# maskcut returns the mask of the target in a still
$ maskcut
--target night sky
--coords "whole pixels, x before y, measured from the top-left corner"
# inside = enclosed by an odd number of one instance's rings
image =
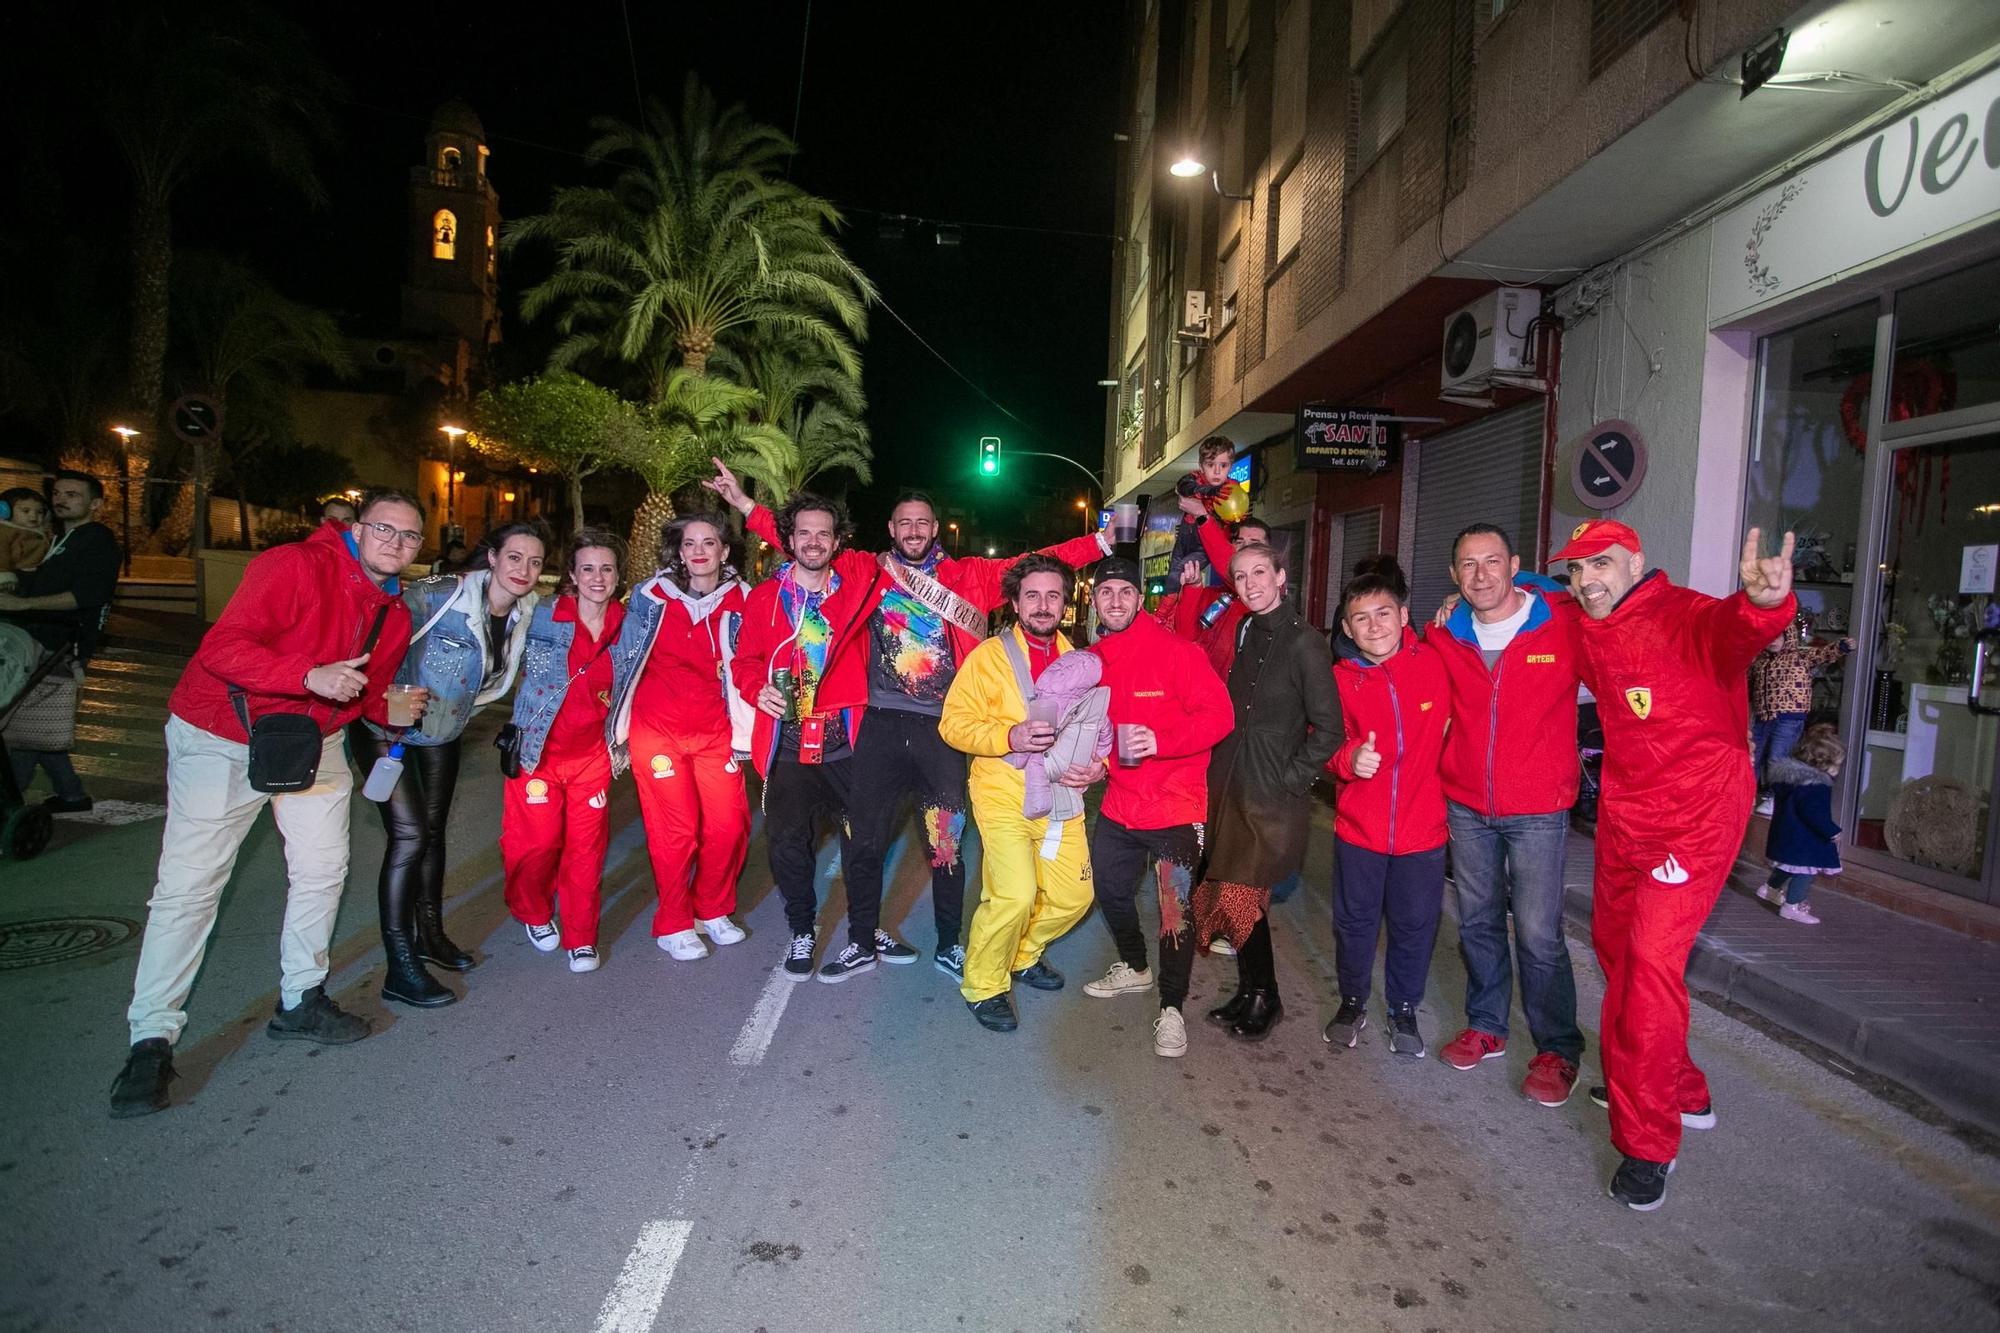
[[[864,534],[879,530],[890,494],[912,484],[986,511],[997,488],[974,474],[975,439],[984,433],[1100,466],[1112,225],[1118,67],[1117,4],[979,7],[819,3],[812,6],[794,178],[848,210],[844,245],[899,314],[971,379],[1030,425],[1010,421],[877,308],[863,352],[876,459],[876,485],[850,496]],[[697,71],[724,102],[743,101],[760,120],[791,130],[806,0],[704,7],[631,0],[631,47],[616,0],[586,0],[518,21],[479,19],[477,7],[290,6],[348,92],[338,109],[342,140],[324,158],[331,203],[309,214],[279,188],[247,194],[226,182],[182,212],[181,243],[247,251],[291,294],[377,322],[393,316],[401,273],[407,168],[417,163],[431,111],[448,97],[463,97],[481,114],[492,151],[490,172],[507,218],[541,210],[552,186],[592,179],[582,155],[594,114],[636,119],[638,90],[677,107],[687,72]],[[1063,464],[1022,459],[1008,468],[1005,508],[1026,491],[1077,493],[1083,478]],[[930,226],[910,226],[899,241],[878,234],[882,213],[965,224],[958,247],[938,246]],[[542,337],[509,315],[506,364],[519,373],[539,368]],[[502,283],[511,300],[529,274],[503,260]]]

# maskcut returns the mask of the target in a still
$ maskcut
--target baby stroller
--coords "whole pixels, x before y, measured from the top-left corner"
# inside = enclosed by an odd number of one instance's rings
[[[68,644],[43,656],[32,638],[18,626],[0,622],[0,731],[44,680],[56,670],[69,670],[74,646]],[[40,805],[27,805],[14,778],[4,736],[0,734],[0,860],[26,861],[40,854],[49,844],[53,827],[52,815]]]

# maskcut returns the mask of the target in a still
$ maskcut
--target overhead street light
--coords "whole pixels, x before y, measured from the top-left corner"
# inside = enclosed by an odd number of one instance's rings
[[[1193,155],[1188,153],[1168,167],[1171,174],[1181,178],[1193,178],[1203,175],[1207,170],[1206,165]]]
[[[459,475],[455,468],[455,449],[458,438],[468,433],[465,428],[452,424],[442,424],[437,428],[448,438],[447,481],[447,504],[445,522],[446,535],[440,540],[443,545],[449,545],[449,533],[454,527],[455,483]]]

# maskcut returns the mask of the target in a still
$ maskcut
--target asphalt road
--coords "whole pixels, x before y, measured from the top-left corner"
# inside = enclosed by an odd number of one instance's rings
[[[1767,1330],[2000,1328],[2000,1162],[1735,1020],[1697,1004],[1694,1043],[1715,1087],[1719,1127],[1689,1135],[1663,1211],[1634,1215],[1603,1196],[1615,1160],[1602,1115],[1581,1093],[1555,1111],[1520,1098],[1525,1045],[1471,1073],[1388,1057],[1376,1024],[1353,1052],[1323,1045],[1332,975],[1326,901],[1330,835],[1316,834],[1307,892],[1274,913],[1288,1016],[1264,1046],[1238,1046],[1197,1020],[1185,1060],[1151,1053],[1152,996],[1093,1001],[1078,988],[1114,956],[1095,916],[1050,951],[1070,989],[1020,995],[1021,1031],[1002,1037],[977,1028],[950,983],[932,969],[926,867],[899,854],[885,921],[924,949],[923,961],[826,986],[776,977],[784,920],[755,845],[741,912],[752,938],[698,964],[673,963],[649,939],[650,882],[629,787],[620,788],[607,884],[604,970],[580,977],[531,948],[500,902],[497,783],[479,729],[456,804],[448,909],[452,934],[484,957],[452,1008],[387,1011],[375,997],[373,883],[382,841],[371,810],[356,809],[356,853],[332,989],[381,1024],[370,1041],[331,1050],[267,1040],[283,879],[279,842],[267,819],[246,846],[193,1003],[172,1110],[140,1121],[108,1120],[104,1095],[121,1059],[136,939],[69,962],[0,970],[0,1006],[12,1035],[0,1149],[0,1329],[883,1330]],[[95,831],[28,865],[0,865],[0,922],[70,915],[143,921],[160,823]],[[1422,1017],[1434,1050],[1457,1029],[1463,978],[1447,922]],[[1229,989],[1233,963],[1203,960],[1190,1009]],[[1590,1040],[1600,989],[1588,950],[1573,944]],[[834,887],[821,939],[842,939]]]

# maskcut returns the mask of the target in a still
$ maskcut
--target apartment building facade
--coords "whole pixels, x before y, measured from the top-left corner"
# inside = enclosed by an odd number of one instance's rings
[[[1105,472],[1113,498],[1167,496],[1206,436],[1226,435],[1248,459],[1252,506],[1284,535],[1301,608],[1322,625],[1355,557],[1394,551],[1411,574],[1416,615],[1447,594],[1450,538],[1469,521],[1500,522],[1533,564],[1585,517],[1609,513],[1643,533],[1651,562],[1692,586],[1726,593],[1747,527],[1801,534],[1801,604],[1820,638],[1853,638],[1856,650],[1816,686],[1814,717],[1839,723],[1851,749],[1839,801],[1860,866],[1973,903],[2000,903],[2000,750],[1985,662],[2000,633],[1991,569],[2000,550],[2000,8],[1971,0],[1728,0],[1133,0],[1128,9],[1119,264],[1111,314]]]

